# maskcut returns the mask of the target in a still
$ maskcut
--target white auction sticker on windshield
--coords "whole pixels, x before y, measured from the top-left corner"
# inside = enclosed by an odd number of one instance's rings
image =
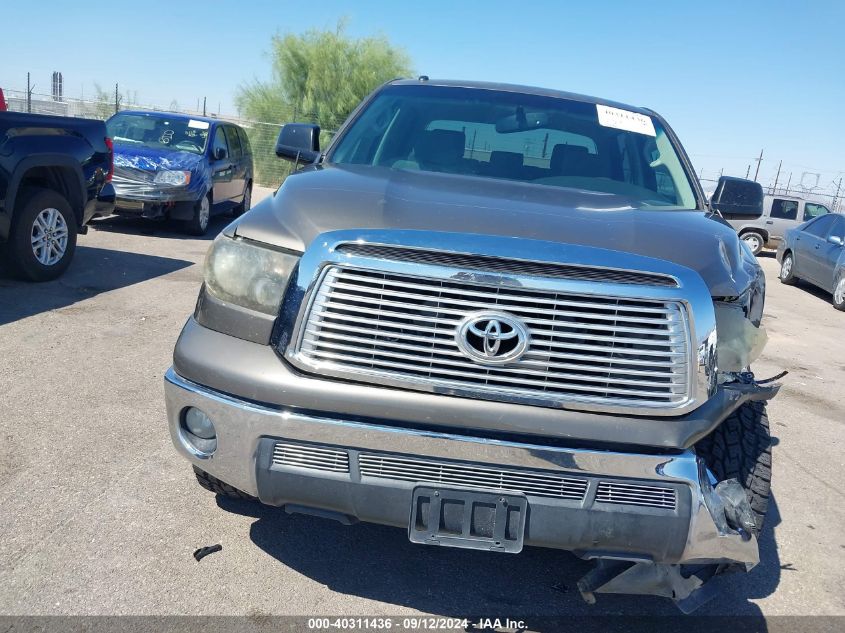
[[[602,126],[614,128],[656,137],[656,132],[651,117],[641,114],[613,107],[597,104],[598,121]]]
[[[205,129],[209,129],[209,122],[201,121],[190,119],[188,123],[188,128]]]

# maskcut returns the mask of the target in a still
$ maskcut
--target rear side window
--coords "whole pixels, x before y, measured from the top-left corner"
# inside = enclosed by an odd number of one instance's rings
[[[805,209],[803,219],[806,221],[825,214],[830,213],[829,209],[822,205],[814,203],[807,202],[805,205]]]
[[[227,137],[231,151],[231,157],[234,159],[239,159],[242,155],[242,151],[240,139],[236,129],[230,126],[225,127]]]
[[[831,215],[825,215],[813,221],[804,229],[806,233],[822,238],[826,237],[836,218]]]
[[[799,203],[793,200],[775,199],[772,202],[770,217],[774,218],[792,220],[796,220],[797,216]]]
[[[246,155],[252,155],[251,147],[249,141],[247,133],[241,128],[236,128],[241,142],[243,154]]]

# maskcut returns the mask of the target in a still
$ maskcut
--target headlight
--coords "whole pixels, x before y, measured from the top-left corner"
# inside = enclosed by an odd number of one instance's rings
[[[178,171],[162,170],[157,172],[154,178],[154,182],[158,184],[163,184],[173,186],[180,186],[189,184],[191,173],[190,171]]]
[[[280,251],[238,238],[233,239],[220,234],[212,244],[205,261],[204,277],[206,290],[216,298],[267,314],[273,315],[278,312],[282,296],[291,272],[298,261],[298,256]]]

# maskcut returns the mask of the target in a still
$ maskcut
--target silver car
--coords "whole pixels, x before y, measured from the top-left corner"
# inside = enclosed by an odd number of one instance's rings
[[[765,195],[764,199],[763,212],[758,218],[726,218],[737,231],[740,237],[751,249],[756,256],[764,247],[775,249],[779,246],[788,230],[794,228],[807,221],[831,212],[828,208],[820,203],[809,201],[797,197]]]
[[[799,278],[833,294],[833,306],[840,310],[845,310],[845,233],[845,217],[838,214],[831,214],[816,218],[798,227],[788,231],[777,252],[777,259],[782,264],[779,276],[781,283],[794,284]]]

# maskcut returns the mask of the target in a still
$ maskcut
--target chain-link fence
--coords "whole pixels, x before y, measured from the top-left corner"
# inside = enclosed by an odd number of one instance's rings
[[[120,110],[147,110],[166,111],[197,116],[208,116],[236,123],[247,131],[253,151],[256,184],[276,188],[290,172],[292,166],[290,162],[278,158],[275,154],[275,144],[281,124],[292,121],[318,123],[322,129],[321,141],[323,148],[343,121],[322,121],[313,113],[299,112],[292,106],[279,102],[277,106],[266,108],[262,120],[253,120],[237,115],[207,112],[204,102],[197,101],[196,109],[180,107],[175,101],[165,108],[139,104],[132,97],[121,95],[116,85],[113,92],[98,90],[95,98],[87,98],[46,95],[22,90],[4,89],[9,110],[14,111],[88,118],[106,119]],[[775,195],[789,195],[816,201],[837,212],[845,212],[845,190],[833,185],[827,188],[820,186],[808,187],[801,183],[793,186],[790,178],[785,186],[764,186],[764,192]],[[699,177],[707,193],[714,191],[718,178],[716,174],[700,172]]]
[[[291,162],[278,158],[275,154],[275,145],[280,127],[283,123],[292,121],[318,123],[318,117],[311,113],[303,113],[281,102],[268,116],[272,120],[256,121],[236,115],[206,112],[201,106],[196,109],[180,107],[174,102],[164,108],[140,104],[118,93],[99,93],[95,98],[61,97],[57,99],[50,95],[4,88],[7,105],[10,111],[98,119],[105,120],[119,111],[130,110],[164,111],[197,116],[207,116],[235,123],[246,130],[252,147],[256,184],[276,188],[290,172]],[[323,130],[321,142],[326,144],[342,121],[329,121],[321,124]]]

